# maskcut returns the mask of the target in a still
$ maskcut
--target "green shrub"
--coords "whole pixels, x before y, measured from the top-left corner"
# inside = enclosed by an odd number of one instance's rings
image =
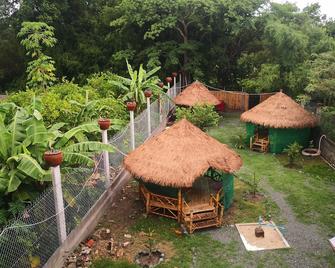
[[[218,126],[219,121],[220,117],[216,111],[215,113],[214,106],[206,105],[197,105],[191,108],[177,108],[176,111],[176,117],[178,121],[184,118],[191,122],[193,124],[200,128],[200,129],[205,130],[210,127],[213,127]]]
[[[288,161],[289,166],[293,166],[298,158],[299,158],[302,147],[299,143],[295,142],[291,144],[285,149],[284,148],[284,152],[286,152],[288,156]]]

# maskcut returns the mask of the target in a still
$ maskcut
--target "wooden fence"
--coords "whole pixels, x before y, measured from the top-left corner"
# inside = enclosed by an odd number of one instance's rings
[[[276,92],[269,93],[251,94],[245,92],[235,91],[229,91],[221,90],[219,91],[210,91],[213,95],[217,97],[219,100],[224,102],[226,111],[246,111],[250,109],[250,98],[255,97],[257,97],[258,103],[260,103],[276,93]]]
[[[327,138],[323,138],[321,144],[320,151],[321,149],[321,155],[335,170],[335,142]]]

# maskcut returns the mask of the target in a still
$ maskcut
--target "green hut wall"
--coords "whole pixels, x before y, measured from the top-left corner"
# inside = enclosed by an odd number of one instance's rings
[[[272,153],[281,153],[289,145],[295,142],[297,142],[304,147],[307,147],[311,136],[311,129],[309,128],[296,129],[290,128],[285,129],[279,128],[269,128],[270,151]],[[246,123],[247,144],[249,144],[250,137],[254,136],[257,125],[250,123]]]
[[[229,209],[231,206],[233,202],[234,194],[234,177],[232,174],[228,174],[224,173],[226,174],[222,174],[222,184],[224,193],[223,200],[220,201],[223,202],[225,210]]]
[[[311,137],[311,129],[309,128],[295,129],[277,129],[271,128],[269,129],[270,151],[272,153],[281,153],[289,145],[295,142],[298,142],[301,146],[306,147],[308,146],[309,141]]]
[[[151,192],[160,195],[162,195],[174,198],[178,198],[178,188],[169,187],[157,185],[158,184],[148,183],[144,183],[145,187]]]

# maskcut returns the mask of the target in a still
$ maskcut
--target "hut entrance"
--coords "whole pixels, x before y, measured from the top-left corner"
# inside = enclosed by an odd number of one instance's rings
[[[265,127],[261,126],[257,126],[255,129],[255,134],[254,136],[250,138],[250,149],[256,151],[263,152],[267,152],[269,149],[269,129]]]

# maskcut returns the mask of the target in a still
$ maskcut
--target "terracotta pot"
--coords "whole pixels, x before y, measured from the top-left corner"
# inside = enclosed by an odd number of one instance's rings
[[[166,79],[165,79],[167,83],[172,83],[173,80],[172,77],[166,77]]]
[[[128,102],[126,103],[128,111],[134,111],[136,108],[136,102],[134,101],[130,101],[132,102]]]
[[[163,82],[159,82],[158,85],[159,87],[163,88],[164,87],[164,83]]]
[[[57,150],[55,151],[48,151],[44,153],[44,159],[48,166],[55,167],[61,164],[63,159],[63,155],[61,151]]]
[[[109,129],[109,128],[111,124],[111,120],[109,119],[100,118],[98,121],[98,123],[100,127],[101,130],[105,130]]]
[[[150,89],[146,89],[144,92],[144,94],[146,98],[150,98],[152,95],[152,91]]]
[[[177,77],[178,73],[176,72],[172,72],[172,77]]]

